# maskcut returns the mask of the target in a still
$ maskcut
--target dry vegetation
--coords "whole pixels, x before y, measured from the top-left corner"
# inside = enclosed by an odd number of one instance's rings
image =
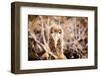
[[[28,60],[44,60],[61,59],[76,59],[87,58],[88,56],[88,21],[87,17],[76,17],[54,16],[42,16],[32,15],[28,15]]]

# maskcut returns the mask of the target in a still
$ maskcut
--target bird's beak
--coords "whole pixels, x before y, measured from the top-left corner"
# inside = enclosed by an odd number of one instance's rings
[[[59,36],[55,36],[55,41],[54,39],[55,43],[55,47],[57,47],[58,37]]]

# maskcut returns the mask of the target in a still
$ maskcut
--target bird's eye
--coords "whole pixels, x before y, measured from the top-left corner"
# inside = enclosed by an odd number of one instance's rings
[[[60,29],[59,32],[60,35],[62,33]]]
[[[53,33],[53,30],[51,30],[50,33]]]

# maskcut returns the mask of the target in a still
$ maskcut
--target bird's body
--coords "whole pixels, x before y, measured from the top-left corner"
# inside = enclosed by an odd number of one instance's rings
[[[56,25],[52,25],[50,28],[49,33],[49,45],[51,52],[53,52],[58,58],[59,59],[64,59],[65,57],[63,53],[63,31],[61,27],[62,26],[57,25],[56,27]]]

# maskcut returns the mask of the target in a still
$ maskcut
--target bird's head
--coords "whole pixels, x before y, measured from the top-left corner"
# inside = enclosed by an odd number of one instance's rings
[[[54,40],[55,46],[56,48],[58,40],[63,38],[63,31],[61,27],[62,26],[56,25],[58,26],[51,26],[50,30],[50,34],[53,40]]]

